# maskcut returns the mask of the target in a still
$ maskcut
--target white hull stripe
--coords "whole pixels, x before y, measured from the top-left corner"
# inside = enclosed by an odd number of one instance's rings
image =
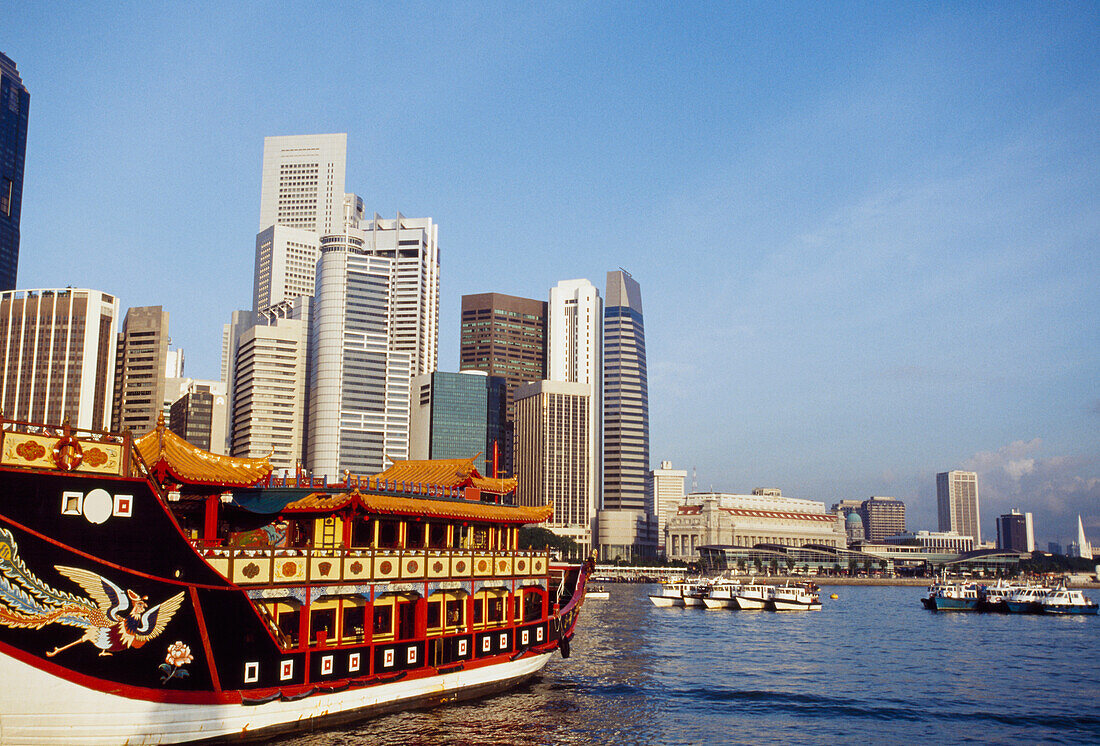
[[[361,710],[383,709],[387,704],[429,698],[439,702],[470,688],[488,687],[497,682],[523,678],[539,671],[550,658],[550,652],[457,672],[312,696],[295,702],[278,701],[252,706],[231,704],[199,705],[156,703],[95,691],[55,676],[0,653],[0,713],[0,744],[161,744],[240,735],[297,722]]]

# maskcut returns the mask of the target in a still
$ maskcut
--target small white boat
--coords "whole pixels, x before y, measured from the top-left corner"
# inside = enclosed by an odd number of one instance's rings
[[[704,600],[709,593],[711,585],[710,581],[695,581],[686,584],[682,592],[683,605],[687,607],[704,607]]]
[[[772,588],[769,606],[776,611],[788,611],[821,610],[822,607],[816,584],[794,584],[788,583],[784,585]]]
[[[1042,601],[1053,589],[1043,586],[1028,585],[1017,589],[1009,594],[1006,601],[1009,613],[1038,613],[1042,611]]]
[[[748,584],[740,586],[736,593],[735,597],[737,602],[737,607],[742,610],[761,610],[765,609],[771,596],[771,586],[764,584],[757,584],[753,581]]]
[[[736,593],[740,586],[740,582],[728,581],[720,581],[711,586],[710,591],[707,596],[703,599],[704,606],[709,609],[737,609]]]
[[[684,606],[682,591],[686,583],[681,581],[665,582],[661,584],[661,592],[658,594],[650,594],[649,598],[654,605],[659,607]]]
[[[610,593],[602,586],[595,586],[586,590],[585,597],[586,600],[598,600],[609,599]]]

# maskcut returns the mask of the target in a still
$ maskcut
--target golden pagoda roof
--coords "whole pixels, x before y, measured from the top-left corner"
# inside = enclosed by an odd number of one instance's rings
[[[366,494],[354,491],[338,494],[314,493],[287,504],[281,512],[331,512],[357,502],[366,512],[380,514],[414,515],[427,517],[505,523],[537,523],[547,520],[553,513],[552,505],[534,507],[518,506],[505,506],[468,500],[451,500],[414,498],[390,495]]]
[[[461,459],[407,460],[396,461],[384,471],[371,478],[418,484],[419,483],[448,488],[471,486],[488,493],[497,494],[506,494],[515,490],[518,482],[516,478],[493,478],[481,476],[474,464],[475,458]]]
[[[163,415],[159,415],[156,429],[134,442],[146,465],[162,480],[167,476],[184,483],[236,487],[251,486],[268,477],[273,468],[267,457],[259,458],[240,458],[217,454],[195,447],[179,436],[165,428]]]

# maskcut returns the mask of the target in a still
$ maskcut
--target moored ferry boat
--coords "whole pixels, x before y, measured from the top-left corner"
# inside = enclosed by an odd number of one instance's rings
[[[1041,610],[1045,614],[1096,615],[1100,606],[1092,601],[1079,590],[1069,589],[1064,579],[1059,586],[1045,595],[1040,602]]]
[[[753,578],[750,583],[742,585],[738,588],[735,594],[735,598],[737,602],[737,608],[743,610],[761,610],[765,609],[771,596],[771,586],[764,584],[757,584]]]
[[[768,607],[776,611],[821,610],[822,606],[817,586],[811,583],[799,584],[789,582],[781,586],[772,587]]]
[[[724,580],[720,580],[712,584],[706,597],[703,598],[704,606],[709,609],[737,609],[736,593],[740,586],[739,581]]]
[[[0,740],[6,743],[163,743],[251,738],[499,692],[538,673],[556,650],[567,656],[592,565],[555,565],[546,551],[523,551],[518,546],[519,526],[548,519],[550,508],[514,506],[514,481],[483,478],[469,461],[397,462],[384,473],[331,485],[274,477],[267,459],[234,459],[197,450],[162,427],[141,439],[4,421],[0,437],[0,663]]]
[[[1011,613],[1040,613],[1042,609],[1041,601],[1052,589],[1045,586],[1028,584],[1010,592],[1006,599],[1007,610]]]
[[[978,592],[978,602],[977,607],[979,611],[990,612],[1008,612],[1007,601],[1009,595],[1021,586],[1014,584],[999,578],[994,584],[980,586]]]
[[[936,611],[978,611],[978,586],[974,583],[949,583],[940,587],[933,600]]]

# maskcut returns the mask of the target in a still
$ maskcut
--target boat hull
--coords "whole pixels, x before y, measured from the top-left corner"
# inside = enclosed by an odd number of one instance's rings
[[[649,598],[654,605],[658,607],[664,607],[683,606],[683,598],[678,597],[659,595],[650,595]]]
[[[820,602],[805,602],[773,600],[771,603],[774,610],[779,612],[794,611],[821,610],[822,606]]]
[[[961,611],[966,612],[973,611],[977,611],[977,599],[942,597],[944,596],[937,596],[934,601],[935,606],[937,611]]]
[[[742,610],[761,610],[765,609],[767,602],[765,599],[736,596],[737,607]]]
[[[1007,612],[1017,614],[1030,614],[1039,613],[1042,608],[1040,604],[1031,601],[1019,602],[1020,601],[1006,601]]]
[[[276,700],[263,704],[184,704],[149,701],[102,692],[71,682],[4,654],[0,654],[0,681],[19,681],[19,687],[0,686],[0,740],[4,743],[33,744],[161,744],[211,740],[262,740],[275,734],[328,726],[390,712],[477,698],[504,691],[537,674],[552,656],[549,652],[481,667],[308,697],[297,701]]]
[[[1097,615],[1100,608],[1097,604],[1085,605],[1044,605],[1041,606],[1042,613],[1047,614],[1074,615]]]
[[[703,599],[703,602],[706,608],[711,609],[738,609],[736,599],[732,598],[722,598],[708,597]]]

